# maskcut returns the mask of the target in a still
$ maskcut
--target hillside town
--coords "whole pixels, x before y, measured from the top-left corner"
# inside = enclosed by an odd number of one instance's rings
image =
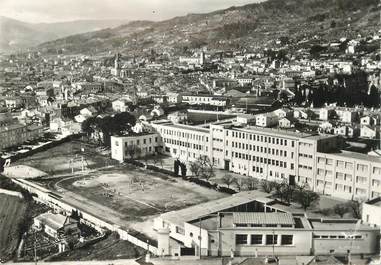
[[[1,196],[10,196],[20,203],[20,224],[0,240],[0,261],[36,262],[110,260],[125,259],[124,264],[306,264],[380,264],[381,188],[381,62],[380,57],[381,31],[353,37],[342,36],[329,40],[315,36],[294,42],[285,37],[273,40],[270,46],[251,49],[217,49],[206,46],[181,51],[150,49],[136,55],[115,51],[99,54],[67,54],[60,48],[52,55],[39,48],[0,56],[0,210],[11,208]],[[0,231],[5,231],[7,219],[0,214]],[[2,249],[2,243],[12,242],[9,249]]]

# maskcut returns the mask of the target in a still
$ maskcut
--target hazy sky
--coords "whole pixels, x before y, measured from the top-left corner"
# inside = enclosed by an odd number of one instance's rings
[[[212,11],[229,7],[234,5],[237,6],[261,1],[259,0],[0,0],[0,15],[10,17],[29,22],[49,22],[64,21],[80,19],[120,19],[135,20],[139,19],[156,20],[161,20],[190,13],[202,13]]]

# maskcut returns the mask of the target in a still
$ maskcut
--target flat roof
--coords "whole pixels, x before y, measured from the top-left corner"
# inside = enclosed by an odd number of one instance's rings
[[[171,127],[176,128],[189,130],[201,132],[205,133],[209,133],[210,131],[209,129],[200,127],[198,126],[194,126],[178,124],[166,124],[167,127]]]
[[[260,134],[264,134],[273,135],[273,134],[280,135],[287,137],[290,137],[295,139],[306,138],[321,139],[319,138],[337,137],[335,136],[330,136],[314,134],[309,134],[290,130],[278,129],[262,127],[252,126],[248,126],[244,128],[234,127],[233,125],[232,130],[234,130],[251,133],[255,132]]]
[[[342,231],[349,232],[347,233],[353,232],[353,233],[358,230],[364,230],[364,229],[368,230],[377,229],[361,223],[361,221],[357,220],[345,220],[341,219],[333,220],[327,220],[309,219],[310,222],[314,230],[328,230],[326,231],[335,230]]]
[[[350,158],[358,160],[364,160],[368,162],[372,162],[381,163],[381,157],[373,156],[356,152],[344,151],[343,149],[341,152],[333,153],[321,153],[325,155],[329,155],[340,156],[344,158]]]
[[[292,214],[288,213],[274,212],[267,213],[263,212],[234,212],[233,215],[233,220],[234,224],[252,224],[285,225],[295,225],[295,222]]]
[[[231,196],[211,201],[176,211],[165,213],[159,216],[164,220],[170,222],[177,225],[183,226],[185,222],[189,222],[208,215],[214,213],[218,212],[234,207],[251,202],[258,199],[264,198],[271,195],[260,191],[255,190],[255,191],[240,192]]]

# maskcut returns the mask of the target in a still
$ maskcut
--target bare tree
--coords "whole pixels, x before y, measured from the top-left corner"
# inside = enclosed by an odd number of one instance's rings
[[[361,219],[362,215],[362,206],[363,200],[352,200],[347,203],[348,208],[352,211],[352,213],[354,218]]]
[[[242,182],[243,187],[245,187],[245,189],[250,191],[251,190],[256,190],[259,185],[259,180],[255,178],[246,178],[242,180],[243,184]]]
[[[190,170],[193,176],[198,178],[200,176],[201,172],[201,168],[198,162],[197,161],[195,162],[191,162],[190,165]]]
[[[294,200],[300,204],[304,210],[306,210],[319,200],[320,198],[319,194],[309,189],[305,186],[298,186],[294,193]]]
[[[261,187],[264,192],[271,193],[275,187],[275,182],[271,181],[261,180],[261,184],[260,182]]]
[[[235,179],[235,178],[228,174],[225,174],[222,179],[221,179],[223,183],[227,185],[228,188],[230,188],[230,185],[234,183]]]
[[[126,150],[125,150],[128,154],[131,157],[129,158],[133,160],[136,158],[134,157],[139,157],[142,151],[141,152],[141,148],[134,144],[130,145],[127,145]]]
[[[347,204],[343,203],[341,204],[336,204],[333,209],[334,211],[334,213],[338,214],[342,219],[344,215],[344,214],[348,212],[350,210]]]
[[[198,163],[200,167],[201,173],[200,171],[200,176],[205,179],[208,180],[214,177],[215,175],[215,163],[208,158],[210,157],[205,156],[201,156],[197,159],[196,163]]]

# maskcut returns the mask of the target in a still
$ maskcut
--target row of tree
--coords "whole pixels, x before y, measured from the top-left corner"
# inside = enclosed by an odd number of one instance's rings
[[[305,210],[313,205],[318,202],[320,198],[319,194],[309,189],[308,185],[292,185],[288,184],[286,180],[282,182],[269,181],[265,180],[260,180],[253,178],[236,178],[228,174],[227,174],[222,178],[222,182],[227,185],[228,189],[233,183],[239,191],[244,190],[251,190],[260,189],[265,192],[270,193],[282,202],[287,203],[295,202],[301,205],[301,207]]]
[[[81,126],[82,132],[84,133],[90,138],[96,141],[100,144],[110,147],[111,143],[110,141],[111,135],[115,135],[128,134],[132,132],[132,128],[136,123],[136,119],[133,115],[128,112],[121,112],[113,116],[99,117],[90,117],[83,122]]]

